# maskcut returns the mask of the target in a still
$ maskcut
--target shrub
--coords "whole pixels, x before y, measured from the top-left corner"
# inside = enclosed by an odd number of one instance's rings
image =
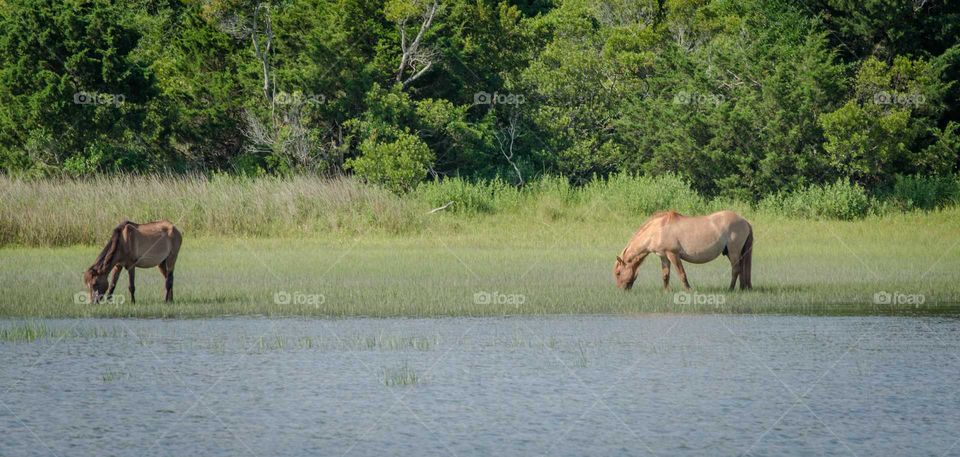
[[[382,142],[376,137],[368,138],[361,143],[359,149],[362,156],[350,160],[346,163],[347,167],[353,169],[357,175],[369,182],[380,185],[397,193],[409,192],[414,189],[427,173],[428,167],[434,162],[434,154],[426,144],[415,135],[405,132],[398,132],[394,141]]]
[[[500,179],[471,182],[458,177],[454,177],[421,184],[417,189],[416,193],[419,199],[435,209],[453,201],[448,211],[467,214],[482,213],[491,213],[514,207],[520,202],[520,191]]]
[[[929,177],[919,176],[906,176],[898,175],[889,196],[898,206],[904,209],[932,209],[941,208],[960,201],[960,181],[954,176],[933,176]]]
[[[838,180],[832,184],[820,185],[813,185],[792,193],[778,193],[765,198],[758,204],[761,211],[793,217],[802,218],[852,220],[866,216],[871,208],[871,199],[862,187],[842,180]]]

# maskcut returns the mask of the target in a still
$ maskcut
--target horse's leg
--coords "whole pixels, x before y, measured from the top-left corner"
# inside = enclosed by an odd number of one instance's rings
[[[684,289],[689,290],[691,289],[686,274],[679,257],[676,253],[667,251],[666,254],[670,262],[673,263],[680,277]]]
[[[108,299],[111,298],[114,292],[117,285],[119,276],[122,270],[122,266],[118,265],[114,267],[109,289],[107,295],[106,295]]]
[[[163,265],[167,272],[165,287],[166,287],[166,293],[165,302],[173,302],[173,293],[174,273],[175,265],[180,247],[182,243],[182,234],[174,228],[172,231],[172,244],[170,252],[167,258],[164,260]]]
[[[159,263],[159,268],[165,279],[165,302],[172,302],[173,298],[173,271],[169,270],[166,264],[166,261]]]
[[[740,268],[739,262],[732,266],[731,281],[728,290],[733,291],[735,287],[737,280],[741,273],[741,268]],[[742,285],[742,279],[741,282]]]
[[[741,268],[742,259],[740,258],[739,253],[735,254],[731,251],[728,257],[731,263],[731,281],[729,287],[729,291],[733,291],[737,281],[739,277],[742,285],[743,281],[741,274],[742,269]]]
[[[135,266],[129,266],[128,269],[128,275],[129,289],[131,301],[132,304],[135,304]]]
[[[662,277],[663,287],[663,291],[669,291],[670,264],[670,262],[667,257],[661,256]]]

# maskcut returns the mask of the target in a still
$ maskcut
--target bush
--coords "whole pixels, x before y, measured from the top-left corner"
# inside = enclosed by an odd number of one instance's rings
[[[380,185],[396,193],[408,192],[414,189],[427,173],[428,167],[434,162],[434,155],[431,149],[415,135],[405,132],[397,132],[395,141],[387,142],[381,142],[375,136],[364,140],[360,145],[361,157],[349,160],[346,165],[354,170],[356,174],[369,182]]]
[[[447,209],[453,212],[470,214],[481,213],[492,213],[516,206],[520,199],[520,191],[500,179],[471,182],[458,177],[451,178],[424,183],[418,186],[416,193],[418,198],[433,208],[440,207],[450,202],[454,203]]]
[[[612,211],[621,211],[627,214],[640,215],[649,215],[657,211],[674,210],[688,214],[702,213],[707,207],[706,201],[683,179],[675,175],[647,176],[632,176],[622,172],[603,180],[594,180],[583,188],[584,200],[588,204],[601,200]]]
[[[866,216],[871,208],[871,199],[862,187],[842,180],[838,180],[832,184],[822,185],[813,185],[792,193],[778,193],[763,199],[759,205],[761,211],[792,217],[800,218],[854,220]]]
[[[889,196],[901,209],[922,209],[927,210],[941,208],[960,201],[960,180],[954,176],[933,176],[929,177],[919,176],[904,176],[898,175]]]

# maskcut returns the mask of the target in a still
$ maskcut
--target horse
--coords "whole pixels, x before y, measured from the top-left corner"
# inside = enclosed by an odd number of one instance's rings
[[[722,211],[704,216],[687,217],[673,211],[658,212],[643,223],[617,258],[613,269],[613,273],[617,286],[628,291],[634,284],[639,266],[650,252],[657,254],[661,259],[663,290],[669,290],[670,264],[676,268],[684,288],[689,291],[690,287],[682,261],[700,264],[713,260],[721,254],[727,256],[731,264],[732,274],[729,290],[733,290],[739,277],[741,290],[752,288],[751,277],[751,266],[753,242],[753,230],[748,221],[732,211]]]
[[[182,241],[182,235],[172,223],[167,220],[162,220],[141,224],[125,220],[112,230],[111,238],[91,266],[84,273],[84,283],[89,290],[90,302],[96,304],[102,299],[112,297],[121,271],[124,267],[128,271],[129,289],[131,302],[135,304],[135,269],[158,267],[165,278],[165,302],[173,302],[174,267]],[[112,270],[113,275],[108,288],[107,277]]]

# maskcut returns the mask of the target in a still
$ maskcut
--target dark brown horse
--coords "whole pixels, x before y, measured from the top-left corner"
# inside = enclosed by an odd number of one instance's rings
[[[174,268],[182,240],[181,234],[170,221],[163,220],[142,224],[138,224],[125,220],[114,229],[110,239],[97,258],[93,265],[84,272],[84,282],[89,290],[91,303],[97,303],[105,297],[109,298],[114,292],[121,270],[125,268],[128,272],[130,299],[135,304],[135,268],[147,268],[158,267],[165,278],[166,302],[173,301],[173,288]],[[113,275],[108,287],[108,275],[112,271]]]

